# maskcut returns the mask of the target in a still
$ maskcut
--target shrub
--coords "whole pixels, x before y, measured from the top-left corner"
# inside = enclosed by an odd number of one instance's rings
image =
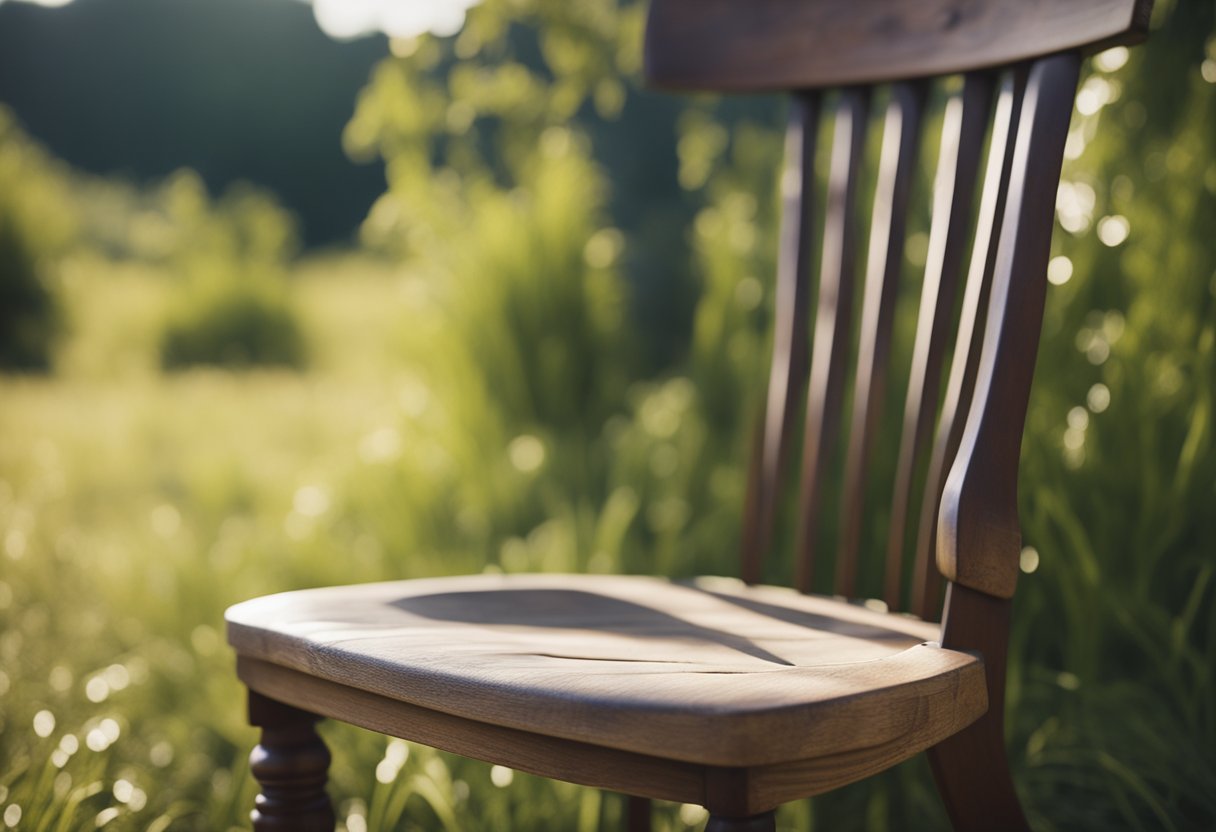
[[[187,293],[167,323],[161,342],[161,363],[165,369],[179,369],[194,365],[212,365],[240,368],[258,365],[301,367],[305,358],[304,340],[293,309],[279,280],[265,274],[245,275],[223,275],[214,281],[200,281],[196,289]]]
[[[54,343],[62,330],[58,305],[48,284],[44,265],[48,258],[62,250],[72,234],[75,220],[66,175],[60,166],[26,135],[6,108],[0,105],[0,369],[44,371],[50,368]]]
[[[31,247],[15,220],[5,214],[0,205],[0,368],[20,370],[48,370],[50,363],[52,346],[59,330],[56,304],[44,281]]]
[[[298,244],[295,219],[272,196],[242,183],[233,186],[213,201],[199,175],[185,169],[174,174],[149,196],[145,217],[162,228],[164,266],[184,284],[180,299],[169,315],[161,341],[161,365],[168,370],[203,364],[239,368],[261,365],[299,367],[305,363],[305,344],[289,295],[285,269]]]

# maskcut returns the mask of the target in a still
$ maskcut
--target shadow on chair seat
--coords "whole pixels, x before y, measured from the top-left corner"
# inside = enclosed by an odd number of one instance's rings
[[[308,590],[271,596],[236,606],[228,613],[230,639],[240,655],[242,676],[255,692],[324,715],[341,697],[343,719],[464,754],[552,776],[622,789],[599,774],[578,776],[567,759],[625,752],[622,764],[642,772],[655,767],[666,770],[641,793],[704,803],[704,774],[697,767],[747,769],[857,754],[862,777],[952,735],[979,717],[987,707],[983,664],[976,656],[937,647],[938,625],[773,587],[749,587],[735,580],[705,578],[682,584],[649,577],[518,575],[463,577]],[[840,785],[836,769],[829,784],[795,776],[782,800]],[[678,770],[692,779],[676,793],[652,794]],[[534,752],[538,738],[551,738],[562,751],[554,756]],[[359,701],[365,719],[351,719],[350,702]]]

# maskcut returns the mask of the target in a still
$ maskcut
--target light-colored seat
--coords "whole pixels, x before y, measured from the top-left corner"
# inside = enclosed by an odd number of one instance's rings
[[[241,675],[281,701],[324,714],[337,686],[348,689],[347,703],[360,697],[374,713],[399,702],[412,707],[394,733],[444,746],[422,724],[449,717],[679,763],[708,766],[757,767],[851,755],[882,768],[957,732],[986,712],[987,695],[982,661],[974,655],[938,647],[939,625],[827,598],[717,577],[674,582],[656,578],[573,575],[481,575],[313,589],[268,596],[237,605],[228,612],[229,639],[241,656]],[[486,744],[471,756],[519,765],[521,761]],[[691,800],[691,795],[670,792],[661,776],[652,796]],[[524,766],[541,774],[552,773],[534,763]]]

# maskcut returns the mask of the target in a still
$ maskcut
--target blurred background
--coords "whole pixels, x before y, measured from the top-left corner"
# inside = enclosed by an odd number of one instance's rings
[[[491,570],[734,574],[750,435],[765,377],[784,105],[778,98],[671,97],[640,88],[643,3],[620,0],[126,0],[0,0],[0,825],[28,830],[221,830],[243,827],[254,795],[245,757],[252,744],[221,623],[225,606],[253,595],[319,584]],[[1086,63],[1066,152],[1042,348],[1023,452],[1021,506],[1025,538],[1012,653],[1008,729],[1013,767],[1033,824],[1039,830],[1210,829],[1216,826],[1216,447],[1216,2],[1158,0],[1147,45],[1104,52]],[[621,799],[330,724],[333,792],[346,830],[591,830],[620,823]],[[927,765],[917,759],[875,779],[781,811],[782,829],[946,829]],[[894,354],[907,356],[925,253],[933,142],[928,142],[907,244]],[[658,830],[699,829],[705,817],[697,807],[657,805]],[[879,542],[888,500],[875,473],[873,542]],[[895,441],[879,445],[874,471],[894,469]],[[791,565],[774,558],[767,579],[787,581]]]

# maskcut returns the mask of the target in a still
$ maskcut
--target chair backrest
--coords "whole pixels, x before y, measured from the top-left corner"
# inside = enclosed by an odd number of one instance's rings
[[[775,307],[774,344],[765,412],[758,433],[745,518],[743,578],[755,583],[772,540],[787,459],[796,451],[799,415],[804,414],[794,583],[805,592],[812,588],[834,452],[849,399],[840,488],[834,592],[856,597],[868,468],[887,386],[897,288],[904,258],[905,228],[929,90],[937,77],[962,74],[943,115],[921,296],[911,359],[896,370],[908,372],[897,466],[889,496],[886,552],[881,552],[885,603],[931,619],[940,615],[942,578],[999,599],[1013,596],[1021,546],[1016,503],[1018,459],[1041,323],[1055,200],[1082,54],[1142,38],[1152,0],[652,0],[646,45],[647,77],[656,86],[687,90],[791,92]],[[871,201],[859,191],[873,89],[885,86],[886,110],[872,205],[860,316],[854,310],[860,205]],[[817,137],[828,118],[832,137],[819,245],[816,304],[812,305]],[[913,514],[917,515],[910,577],[904,571]],[[957,293],[968,247],[971,253],[960,301]]]

